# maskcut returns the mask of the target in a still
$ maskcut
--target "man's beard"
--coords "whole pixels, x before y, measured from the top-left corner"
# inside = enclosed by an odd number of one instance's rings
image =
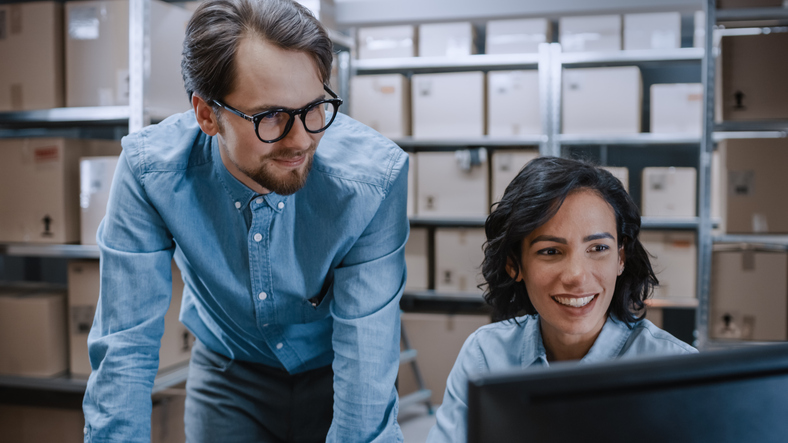
[[[280,195],[289,195],[294,193],[301,189],[306,183],[312,165],[315,149],[311,147],[304,155],[306,156],[305,163],[299,168],[295,168],[287,172],[284,176],[276,175],[271,171],[276,167],[272,165],[273,158],[280,158],[285,156],[280,156],[273,153],[261,158],[260,162],[260,166],[255,169],[245,168],[239,168],[242,172],[261,186],[266,189]]]

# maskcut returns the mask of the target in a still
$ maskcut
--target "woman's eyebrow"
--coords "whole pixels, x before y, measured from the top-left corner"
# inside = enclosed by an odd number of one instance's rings
[[[605,238],[608,238],[615,241],[615,239],[613,235],[607,232],[602,232],[604,233],[599,233],[590,235],[585,237],[583,240],[584,242],[588,242]]]
[[[533,245],[538,242],[544,241],[549,242],[553,242],[563,244],[568,244],[568,242],[565,238],[547,235],[540,235],[535,238],[530,242],[529,246]],[[603,232],[589,235],[584,238],[582,242],[588,242],[605,238],[608,238],[612,240],[615,240],[614,236],[607,232]]]

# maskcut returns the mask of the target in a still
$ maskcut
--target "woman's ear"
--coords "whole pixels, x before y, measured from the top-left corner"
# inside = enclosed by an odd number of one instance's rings
[[[619,254],[619,270],[618,274],[619,276],[623,273],[625,265],[626,258],[626,254],[624,249],[624,245],[622,244],[619,248],[618,252]]]
[[[507,258],[506,270],[510,277],[516,281],[522,281],[522,276],[520,271],[514,264],[510,258]]]

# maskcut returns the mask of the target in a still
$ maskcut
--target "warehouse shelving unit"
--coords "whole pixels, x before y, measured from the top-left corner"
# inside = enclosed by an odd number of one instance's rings
[[[705,48],[681,48],[665,50],[628,50],[605,52],[563,53],[559,43],[542,44],[539,53],[495,55],[481,54],[458,57],[420,57],[352,60],[351,75],[400,73],[408,76],[417,73],[511,70],[538,70],[543,134],[514,138],[485,137],[458,139],[431,139],[406,137],[393,140],[408,152],[445,151],[475,147],[484,147],[492,149],[538,148],[541,155],[567,155],[567,147],[594,146],[601,150],[604,165],[608,146],[623,146],[635,148],[652,148],[662,146],[686,147],[695,155],[702,142],[702,135],[643,133],[619,136],[575,135],[561,134],[561,87],[564,68],[615,66],[660,67],[673,64],[700,63],[704,60]],[[679,219],[643,218],[642,225],[645,230],[688,230],[699,232],[702,222],[700,216]],[[438,219],[411,217],[411,227],[484,227],[484,219]],[[482,300],[479,294],[447,294],[431,291],[406,291],[405,297],[420,300],[460,301],[465,302],[471,299]],[[687,299],[660,299],[651,301],[649,305],[662,308],[697,308],[697,298]],[[685,2],[681,5],[650,2],[648,12],[675,10],[686,11],[701,8],[699,3]],[[624,5],[613,0],[595,5],[601,10],[634,12],[632,4]],[[348,15],[358,20],[363,15],[365,24],[378,24],[362,10],[347,10]],[[468,11],[469,17],[457,17],[458,20],[490,18],[490,12]],[[513,12],[524,7],[502,0],[493,3]],[[555,10],[542,12],[542,16],[553,17],[561,13],[561,5],[557,5]],[[409,18],[408,23],[426,22],[431,18],[426,16]],[[532,4],[526,12],[520,12],[523,16],[535,15]]]
[[[788,8],[757,8],[718,10],[716,0],[704,0],[704,9],[706,17],[705,30],[705,51],[708,56],[703,58],[704,106],[704,119],[699,176],[699,210],[698,285],[698,301],[696,334],[699,349],[727,348],[761,344],[751,341],[717,340],[710,339],[710,298],[713,248],[715,244],[736,244],[759,248],[788,250],[788,235],[747,235],[713,234],[710,214],[711,198],[711,156],[717,141],[728,139],[784,138],[788,135],[788,121],[716,122],[715,113],[717,74],[721,35],[751,35],[764,32],[762,27],[785,25],[788,21]],[[735,28],[743,25],[749,29],[743,31]],[[729,26],[734,29],[725,29]]]

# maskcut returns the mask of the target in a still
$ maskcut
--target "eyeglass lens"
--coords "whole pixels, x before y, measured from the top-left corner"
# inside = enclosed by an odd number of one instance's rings
[[[288,122],[291,118],[289,114],[285,112],[273,112],[262,117],[257,126],[258,135],[261,140],[273,140],[282,137],[287,129]],[[336,113],[336,104],[331,102],[317,104],[305,110],[303,121],[307,130],[311,132],[319,132],[325,129],[331,122],[326,120],[326,112]],[[298,115],[293,118],[300,118]]]

